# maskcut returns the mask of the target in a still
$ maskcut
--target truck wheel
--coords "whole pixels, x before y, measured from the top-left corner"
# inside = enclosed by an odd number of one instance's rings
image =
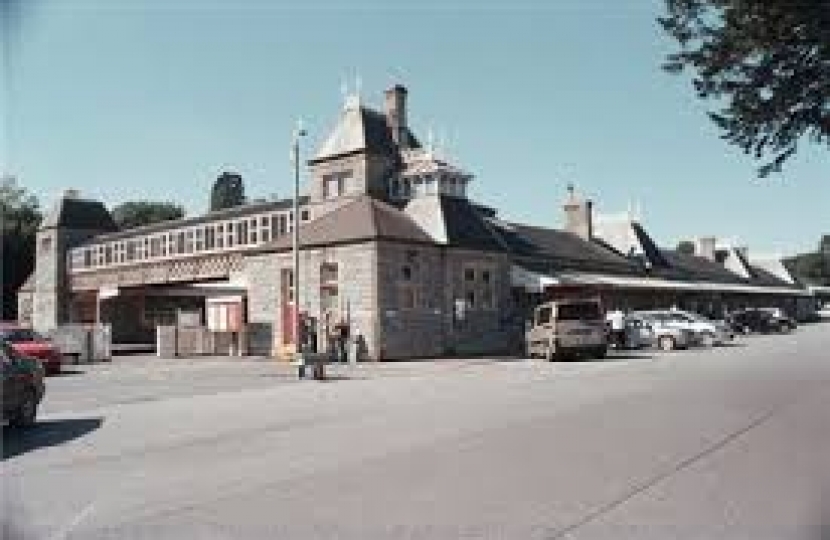
[[[670,336],[661,336],[658,341],[658,345],[661,350],[666,351],[671,351],[676,348],[676,344],[674,338]]]

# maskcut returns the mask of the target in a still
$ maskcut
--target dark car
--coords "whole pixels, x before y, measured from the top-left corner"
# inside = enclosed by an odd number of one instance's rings
[[[788,323],[767,310],[757,309],[747,309],[735,312],[729,315],[728,322],[736,332],[745,334],[752,333],[763,333],[763,334],[788,332],[791,328]]]
[[[47,374],[55,374],[60,373],[64,359],[60,349],[49,340],[33,330],[14,323],[0,323],[0,339],[6,341],[20,354],[30,358],[34,358],[43,363]]]
[[[2,372],[3,384],[2,407],[2,416],[4,423],[8,421],[12,426],[27,427],[35,423],[38,407],[43,397],[45,389],[44,380],[44,369],[39,361],[24,356],[19,353],[7,342],[0,340],[0,352],[2,352]]]
[[[770,313],[775,320],[780,324],[787,327],[789,330],[793,330],[797,328],[798,324],[794,319],[786,314],[782,309],[778,308],[761,308],[761,310]]]

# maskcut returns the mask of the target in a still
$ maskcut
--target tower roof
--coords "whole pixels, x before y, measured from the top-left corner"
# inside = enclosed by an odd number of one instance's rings
[[[396,156],[398,151],[385,115],[362,105],[357,102],[348,103],[342,112],[338,121],[314,156],[309,162],[311,164],[346,155],[361,152],[381,155]],[[408,128],[405,132],[408,139],[408,148],[420,148],[420,144]]]
[[[66,192],[62,197],[58,199],[46,215],[41,225],[41,229],[58,228],[81,230],[95,230],[103,232],[110,232],[118,230],[117,226],[105,206],[99,201],[78,198],[74,192]]]

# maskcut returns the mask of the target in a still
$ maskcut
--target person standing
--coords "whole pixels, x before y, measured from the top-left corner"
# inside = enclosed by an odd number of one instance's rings
[[[608,319],[610,323],[612,342],[616,348],[621,349],[625,348],[626,343],[625,332],[625,315],[621,310],[616,309],[608,314]]]

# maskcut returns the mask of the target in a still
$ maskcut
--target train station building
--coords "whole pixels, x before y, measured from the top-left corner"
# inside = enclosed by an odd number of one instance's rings
[[[68,190],[53,207],[38,233],[36,269],[19,293],[19,314],[37,329],[48,332],[66,324],[107,323],[115,345],[160,344],[159,337],[176,328],[179,354],[216,354],[230,351],[256,355],[289,356],[297,346],[291,322],[295,308],[303,317],[307,347],[324,349],[331,326],[342,322],[359,342],[364,360],[517,352],[528,313],[541,300],[566,296],[599,296],[608,307],[684,307],[713,315],[750,304],[784,307],[794,315],[811,307],[811,294],[777,265],[752,265],[744,248],[719,245],[714,237],[699,238],[694,255],[660,248],[637,219],[595,217],[594,204],[571,189],[561,191],[561,217],[552,214],[549,227],[515,223],[492,208],[473,201],[468,194],[475,177],[461,164],[451,163],[418,138],[408,122],[408,91],[398,84],[384,92],[383,107],[375,110],[354,96],[347,99],[330,132],[307,163],[308,183],[300,202],[300,279],[293,276],[293,200],[257,203],[133,229],[117,230],[104,204]]]

